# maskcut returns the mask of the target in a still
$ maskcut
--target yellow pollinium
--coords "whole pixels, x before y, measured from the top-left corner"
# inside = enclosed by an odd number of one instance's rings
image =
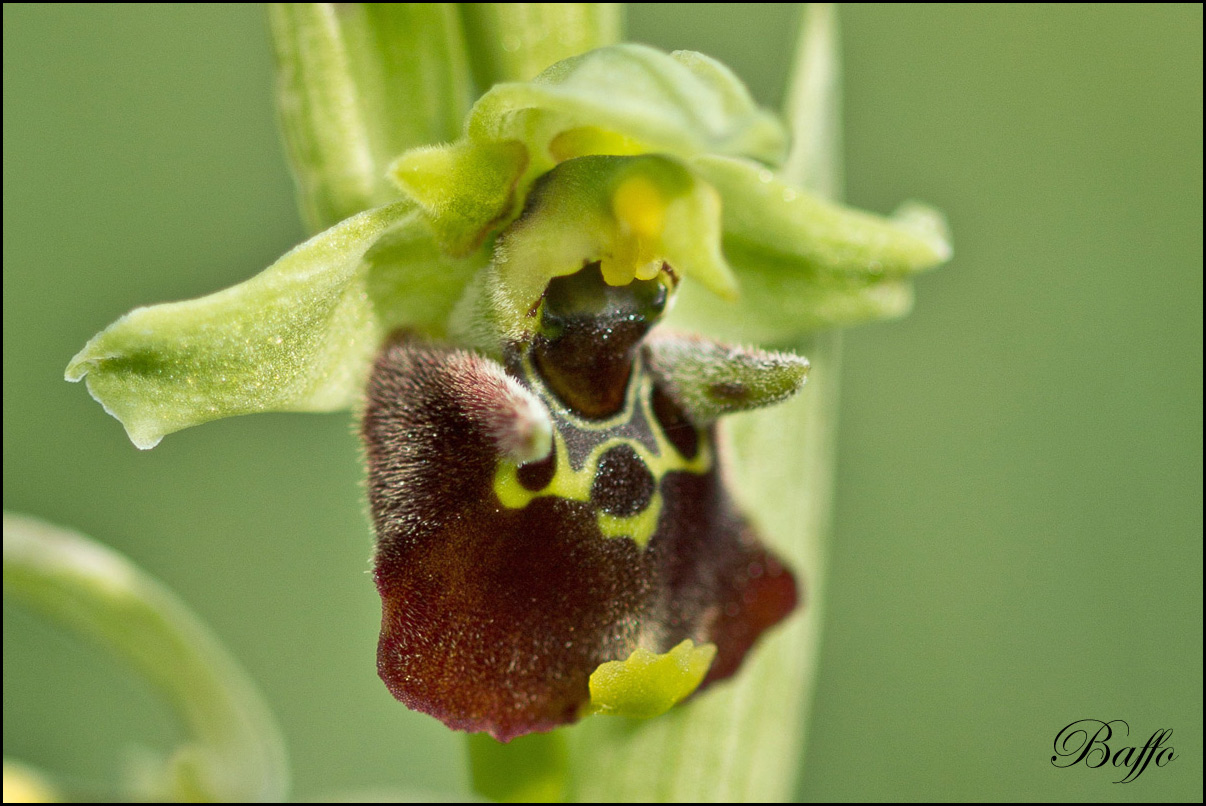
[[[618,226],[618,236],[613,254],[601,259],[601,270],[605,281],[610,285],[621,286],[630,283],[633,279],[650,280],[657,277],[661,267],[662,235],[665,225],[668,202],[654,182],[640,174],[625,178],[612,194],[611,209]]]
[[[716,645],[708,643],[697,647],[690,639],[683,641],[666,653],[658,654],[638,647],[627,660],[605,662],[594,671],[589,680],[590,700],[585,713],[647,718],[660,715],[695,691],[702,682],[716,654]]]

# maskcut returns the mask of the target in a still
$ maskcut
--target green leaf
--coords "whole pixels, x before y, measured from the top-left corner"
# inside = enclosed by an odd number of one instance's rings
[[[748,160],[706,156],[691,161],[692,168],[719,191],[724,201],[725,248],[741,257],[730,256],[739,271],[772,273],[789,271],[809,273],[822,283],[838,274],[853,278],[896,278],[932,268],[949,259],[951,251],[940,213],[912,202],[898,218],[886,218],[837,204],[777,178],[772,172]]]
[[[277,96],[280,119],[304,217],[312,231],[322,230],[354,214],[399,199],[399,193],[384,177],[389,162],[407,148],[454,139],[472,99],[471,81],[459,17],[454,4],[393,3],[381,4],[284,3],[270,5],[270,20],[277,65]]]
[[[251,681],[206,627],[176,597],[119,554],[79,534],[26,517],[3,514],[4,596],[26,605],[122,657],[167,697],[186,727],[191,741],[175,752],[153,791],[129,793],[141,800],[282,801],[287,789],[287,765],[279,730]]]
[[[622,25],[623,5],[616,3],[460,3],[460,8],[473,71],[479,87],[485,90],[499,82],[529,80],[549,66],[567,57],[619,41]]]
[[[791,149],[780,171],[785,179],[829,199],[839,200],[843,195],[841,147],[842,136],[841,91],[841,64],[836,7],[832,4],[814,3],[807,5],[798,36],[788,88],[783,105],[785,118],[792,135]]]
[[[264,411],[333,411],[355,404],[380,343],[389,331],[404,324],[438,331],[437,322],[450,311],[473,269],[470,262],[431,259],[435,251],[424,223],[408,202],[401,202],[360,214],[300,245],[256,277],[234,287],[198,299],[135,309],[93,338],[70,362],[65,375],[68,381],[86,380],[90,394],[124,425],[135,446],[151,449],[167,433],[219,418]],[[446,280],[429,281],[447,270]]]

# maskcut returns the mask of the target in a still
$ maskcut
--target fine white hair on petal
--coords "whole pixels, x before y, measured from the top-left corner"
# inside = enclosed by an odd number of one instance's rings
[[[468,354],[465,369],[471,370],[463,376],[469,385],[464,390],[463,402],[467,413],[476,420],[493,441],[502,455],[518,464],[523,464],[544,458],[552,448],[552,422],[544,403],[533,393],[505,372],[501,365],[476,355]]]

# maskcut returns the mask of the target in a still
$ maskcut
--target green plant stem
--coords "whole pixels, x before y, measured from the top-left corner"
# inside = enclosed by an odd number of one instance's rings
[[[455,139],[472,99],[472,83],[456,4],[410,3],[371,4],[281,3],[269,5],[269,19],[277,66],[277,101],[282,132],[298,188],[299,205],[310,232],[318,232],[364,210],[397,200],[401,195],[386,177],[386,166],[401,152],[412,147]]]
[[[621,33],[623,6],[617,3],[461,3],[460,7],[474,76],[482,93],[494,84],[505,81],[527,81],[557,61],[598,47],[619,42]]]
[[[161,778],[146,783],[148,790],[128,793],[141,799],[195,800],[241,802],[283,800],[287,787],[287,764],[283,743],[273,718],[248,677],[207,628],[175,596],[119,554],[83,536],[30,518],[5,513],[3,549],[4,594],[122,657],[166,696],[183,722],[191,741],[175,752]]]

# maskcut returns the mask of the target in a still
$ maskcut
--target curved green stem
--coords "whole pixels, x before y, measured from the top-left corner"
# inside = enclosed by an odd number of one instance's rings
[[[122,657],[161,692],[177,712],[192,740],[173,754],[162,779],[154,783],[152,793],[131,793],[153,798],[241,802],[282,800],[287,790],[287,764],[283,744],[273,718],[248,677],[207,628],[178,598],[122,556],[85,536],[27,517],[5,513],[3,523],[3,572],[4,594]]]

